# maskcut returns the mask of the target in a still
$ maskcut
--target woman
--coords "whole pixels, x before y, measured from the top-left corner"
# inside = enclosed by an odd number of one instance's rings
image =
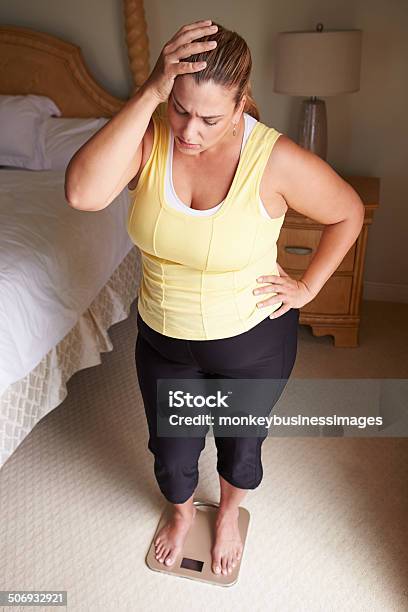
[[[251,54],[245,41],[237,34],[206,20],[182,26],[164,47],[148,80],[117,114],[75,154],[66,172],[66,196],[71,206],[84,210],[99,210],[109,205],[127,184],[132,194],[127,227],[130,237],[141,251],[143,272],[138,299],[138,331],[135,354],[137,373],[149,429],[149,450],[154,454],[154,471],[160,490],[173,507],[172,517],[155,538],[156,559],[169,566],[175,562],[196,513],[193,499],[198,480],[198,460],[206,439],[157,436],[156,384],[158,379],[262,378],[287,380],[295,363],[299,309],[313,299],[340,263],[360,233],[365,209],[355,191],[322,160],[261,121],[250,91]],[[262,480],[261,446],[265,437],[215,437],[221,495],[212,554],[212,572],[230,574],[243,551],[238,528],[238,507],[249,489],[256,489]],[[326,226],[312,262],[299,281],[289,277],[276,262],[276,243],[288,206]]]

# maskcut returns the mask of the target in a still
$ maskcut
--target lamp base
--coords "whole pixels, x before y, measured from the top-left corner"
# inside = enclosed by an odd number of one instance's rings
[[[327,117],[325,101],[314,97],[312,98],[303,100],[301,106],[298,135],[298,144],[304,148],[309,150],[325,160],[327,156]]]

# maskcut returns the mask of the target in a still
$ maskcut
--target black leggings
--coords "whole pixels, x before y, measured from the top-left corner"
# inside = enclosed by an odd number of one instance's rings
[[[185,340],[162,335],[150,327],[137,315],[138,332],[135,350],[136,370],[148,424],[149,436],[148,449],[154,454],[154,473],[160,489],[168,501],[179,504],[190,498],[198,484],[198,462],[200,454],[205,446],[206,437],[166,437],[157,435],[156,390],[157,379],[176,378],[180,379],[221,378],[246,378],[283,379],[280,391],[274,399],[274,404],[283,391],[294,365],[297,351],[297,337],[299,309],[293,308],[275,319],[266,318],[248,331],[228,338],[211,340]],[[217,450],[217,472],[233,486],[243,489],[254,489],[259,486],[263,476],[261,457],[261,446],[267,434],[261,437],[214,437]]]

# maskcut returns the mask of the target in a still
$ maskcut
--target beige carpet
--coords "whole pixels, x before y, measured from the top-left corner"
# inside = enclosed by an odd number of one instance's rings
[[[67,590],[69,611],[206,611],[210,610],[315,612],[320,611],[408,611],[408,440],[404,438],[268,438],[263,445],[264,478],[259,489],[249,492],[242,505],[249,509],[252,521],[238,581],[233,587],[219,587],[150,571],[144,560],[165,502],[154,479],[152,454],[147,450],[147,427],[136,377],[133,353],[136,335],[136,302],[132,304],[131,317],[110,329],[114,352],[102,354],[102,365],[77,372],[69,382],[67,399],[36,426],[0,471],[0,590]],[[300,378],[408,378],[408,305],[363,301],[360,348],[333,348],[332,337],[314,337],[309,327],[299,326],[298,358],[292,376]],[[200,481],[196,496],[219,500],[214,439],[209,436],[200,460]],[[14,607],[9,610],[59,610],[55,607]]]

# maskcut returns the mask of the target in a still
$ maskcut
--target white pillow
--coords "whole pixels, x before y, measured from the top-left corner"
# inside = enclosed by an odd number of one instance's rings
[[[52,115],[61,116],[61,111],[51,99],[45,96],[29,94],[30,95],[0,95],[0,165],[17,167],[36,170],[48,169],[45,155],[44,142],[44,120]]]
[[[44,121],[45,143],[45,152],[48,168],[54,170],[65,170],[70,160],[79,148],[86,142],[109,121],[109,118],[49,118]]]

